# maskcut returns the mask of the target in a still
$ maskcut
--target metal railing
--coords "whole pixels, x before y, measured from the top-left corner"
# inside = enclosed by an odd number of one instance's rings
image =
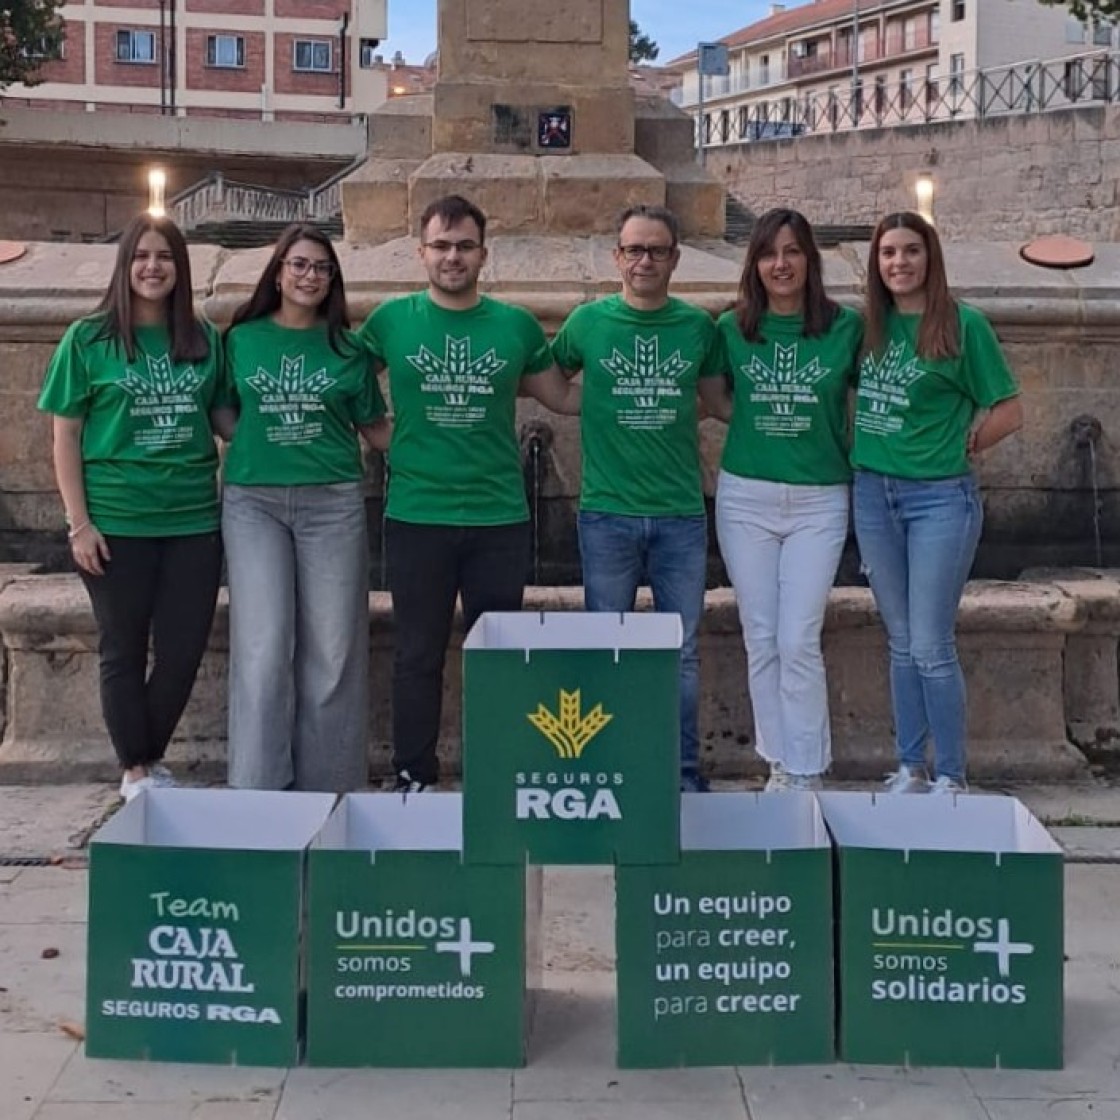
[[[764,103],[717,108],[705,113],[703,135],[705,147],[860,129],[991,117],[1120,102],[1120,51],[1099,50],[1048,62],[1030,61],[1001,67],[891,83],[864,81],[815,95],[797,95],[792,89],[785,97],[774,97]]]
[[[368,157],[363,155],[322,183],[306,190],[292,190],[237,182],[228,179],[220,172],[212,172],[207,177],[173,197],[168,208],[177,225],[186,232],[208,222],[228,220],[282,222],[326,222],[341,215],[341,182],[365,162]]]

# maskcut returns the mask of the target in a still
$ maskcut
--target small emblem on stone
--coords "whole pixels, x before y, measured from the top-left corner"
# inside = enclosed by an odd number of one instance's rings
[[[571,111],[566,107],[538,113],[538,146],[543,149],[569,149],[571,144]]]

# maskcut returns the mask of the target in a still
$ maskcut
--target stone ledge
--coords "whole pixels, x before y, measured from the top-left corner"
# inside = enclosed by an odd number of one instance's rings
[[[1120,733],[1116,653],[1120,619],[1092,608],[1110,600],[1104,588],[1120,586],[1102,577],[1086,581],[969,584],[960,610],[960,650],[970,692],[970,767],[977,778],[1008,780],[1068,777],[1085,773],[1086,761],[1067,739],[1067,728],[1089,728],[1094,742]],[[0,781],[49,781],[111,776],[114,770],[99,711],[95,628],[83,587],[74,575],[29,576],[17,572],[0,592],[0,630],[4,647],[4,737],[0,747]],[[830,598],[824,636],[832,716],[836,776],[843,778],[872,777],[891,765],[893,753],[885,639],[868,589],[836,588]],[[708,591],[701,640],[702,675],[701,728],[703,763],[714,775],[738,778],[762,768],[752,750],[753,721],[745,688],[746,668],[733,592],[727,588]],[[226,712],[227,598],[223,590],[207,655],[170,758],[216,778],[222,777]],[[369,595],[371,626],[370,768],[378,774],[388,772],[389,682],[393,647],[390,603],[386,593]],[[440,751],[449,774],[459,771],[459,638],[449,653]],[[582,588],[540,587],[527,591],[525,606],[530,611],[581,610]],[[649,608],[649,592],[643,592],[638,606]],[[1094,593],[1081,595],[1086,582]]]

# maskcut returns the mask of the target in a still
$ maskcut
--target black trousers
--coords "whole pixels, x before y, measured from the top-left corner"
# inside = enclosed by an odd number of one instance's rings
[[[123,769],[158,762],[163,756],[189,698],[208,640],[219,584],[222,552],[219,532],[205,534],[151,538],[115,536],[105,537],[112,556],[102,577],[79,572],[90,598],[99,633],[101,704],[109,736]],[[153,655],[149,672],[149,646]]]
[[[385,526],[389,589],[392,597],[395,639],[392,693],[393,703],[393,762],[397,771],[406,770],[413,779],[430,784],[438,778],[437,745],[441,718],[443,673],[457,595],[461,597],[465,633],[485,611],[520,611],[528,571],[530,532],[529,522],[495,526],[471,527],[417,524],[388,519]]]

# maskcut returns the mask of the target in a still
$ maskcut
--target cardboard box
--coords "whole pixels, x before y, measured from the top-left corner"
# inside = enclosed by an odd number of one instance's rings
[[[148,790],[122,808],[91,840],[90,853],[86,1052],[88,1057],[279,1066],[292,1066],[299,1058],[300,932],[305,848],[326,821],[336,798],[330,794],[174,789]]]
[[[677,614],[519,613],[484,614],[464,641],[463,734],[466,858],[473,863],[521,863],[525,857],[540,863],[667,863],[678,859],[679,771],[679,654],[682,628]]]
[[[618,991],[618,1062],[623,1068],[827,1062],[834,1058],[831,848],[816,802],[810,794],[711,793],[682,795],[680,864],[673,866],[619,866],[616,871],[616,932]]]
[[[859,1063],[1060,1069],[1062,1062],[1063,1002],[1063,857],[1060,847],[1019,801],[1003,796],[882,796],[854,793],[825,793],[818,796],[824,818],[835,842],[839,899],[839,1048],[842,1059]]]
[[[462,860],[462,797],[456,793],[428,793],[405,797],[390,793],[346,795],[310,849],[307,930],[307,1064],[343,1067],[510,1067],[524,1065],[532,986],[527,989],[526,976],[539,988],[540,869],[514,865],[466,866]]]

